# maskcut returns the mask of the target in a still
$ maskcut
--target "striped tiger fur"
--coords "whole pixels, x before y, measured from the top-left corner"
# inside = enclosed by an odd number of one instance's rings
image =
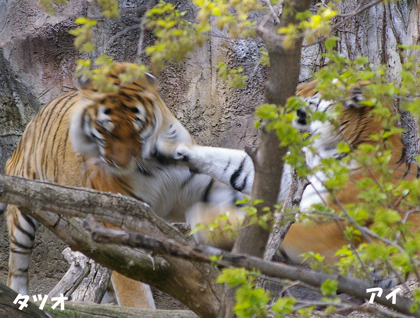
[[[380,133],[383,129],[382,122],[375,119],[371,112],[372,107],[363,106],[360,102],[363,98],[362,89],[356,87],[346,103],[338,120],[338,127],[330,122],[322,123],[318,121],[307,122],[307,112],[304,108],[297,112],[298,118],[294,123],[295,127],[302,131],[307,131],[311,134],[319,134],[319,138],[315,140],[313,146],[317,151],[318,155],[314,156],[310,151],[306,151],[306,162],[310,169],[319,165],[322,158],[334,157],[341,158],[337,150],[338,142],[345,141],[349,144],[351,149],[355,149],[362,144],[378,145],[381,141],[375,141],[369,136]],[[207,174],[233,188],[246,194],[250,194],[254,178],[254,168],[251,158],[243,151],[209,147],[181,143],[173,145],[162,150],[159,156],[166,160],[189,166],[192,170]],[[310,251],[325,256],[324,261],[329,264],[334,264],[337,260],[336,252],[349,242],[343,234],[342,228],[335,221],[327,224],[319,223],[312,227],[307,227],[301,224],[293,224],[280,247],[280,251],[295,264],[303,261],[302,254]],[[392,149],[389,167],[393,172],[392,176],[396,184],[403,179],[411,180],[420,176],[420,169],[416,164],[412,164],[407,161],[405,148],[402,142],[401,135],[395,134],[388,138]],[[326,204],[336,211],[340,211],[340,206],[332,200],[327,189],[322,185],[327,176],[321,171],[309,176],[309,185],[305,188],[300,205],[300,211],[307,211],[314,204],[319,203]],[[360,202],[358,195],[362,190],[356,188],[356,182],[365,178],[379,178],[379,175],[372,175],[363,168],[347,164],[351,169],[350,180],[347,185],[336,194],[337,201],[343,205]],[[316,90],[316,81],[298,85],[297,95],[302,97],[307,103],[308,109],[326,112],[334,108],[335,102],[324,100]],[[216,218],[218,210],[205,210],[196,209],[188,216],[193,227],[197,223],[208,224]],[[408,221],[413,223],[412,231],[418,232],[420,224],[420,216],[416,212],[409,216]],[[282,180],[282,191],[287,191],[290,174],[289,166]],[[195,236],[204,243],[208,235],[199,234]],[[235,207],[230,206],[230,212],[235,211]],[[391,110],[393,105],[388,105]],[[285,198],[283,193],[280,198]]]
[[[192,173],[188,167],[162,165],[154,156],[156,150],[171,142],[180,142],[192,144],[193,140],[189,133],[171,113],[159,95],[155,79],[150,75],[124,86],[120,85],[119,75],[130,67],[130,63],[114,63],[108,80],[119,87],[116,93],[103,93],[94,89],[89,81],[79,80],[80,88],[54,100],[39,111],[35,118],[29,123],[15,151],[6,164],[6,174],[32,179],[50,181],[65,185],[88,188],[122,194],[146,202],[161,216],[173,221],[184,221],[186,209],[198,202],[217,203],[233,203],[242,197],[240,193],[206,175]],[[10,250],[8,286],[20,294],[28,295],[28,269],[38,223],[31,217],[23,213],[15,206],[9,205],[7,211],[7,223],[10,240]],[[112,281],[119,305],[135,307],[156,308],[149,286],[132,280],[114,272],[112,276]]]

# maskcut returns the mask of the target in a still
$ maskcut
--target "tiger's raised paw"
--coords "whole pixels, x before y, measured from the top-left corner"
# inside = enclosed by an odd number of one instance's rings
[[[160,162],[164,164],[180,164],[189,162],[192,155],[191,152],[192,152],[190,148],[192,145],[181,143],[167,143],[159,145],[152,153],[152,156],[156,158]]]
[[[177,161],[190,162],[192,158],[193,153],[192,153],[190,145],[184,144],[180,144],[175,148],[173,158]]]

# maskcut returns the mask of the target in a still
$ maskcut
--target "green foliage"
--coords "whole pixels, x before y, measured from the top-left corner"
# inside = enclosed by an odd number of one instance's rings
[[[418,289],[413,291],[414,301],[416,302],[410,309],[411,312],[414,312],[418,310],[419,309],[420,299],[420,289],[419,291]]]
[[[198,45],[201,46],[206,39],[205,32],[210,30],[201,25],[192,23],[185,19],[186,12],[179,12],[173,4],[167,3],[161,1],[154,7],[146,12],[145,26],[150,29],[157,38],[154,44],[146,48],[146,53],[151,56],[151,65],[156,70],[164,67],[164,61],[172,61],[177,62],[181,60]]]
[[[327,279],[327,280],[323,282],[321,286],[321,290],[322,294],[328,296],[332,296],[336,294],[338,287],[338,282],[333,280]]]
[[[268,52],[264,47],[260,48],[260,59],[259,64],[261,64],[263,66],[270,66],[270,62]]]
[[[227,65],[223,62],[219,62],[216,67],[218,71],[218,76],[227,81],[228,86],[231,87],[242,88],[246,87],[246,82],[244,81],[248,78],[247,77],[246,75],[242,75],[243,71],[243,69],[241,66],[237,69],[233,69],[229,70]]]
[[[75,20],[75,24],[81,25],[81,27],[75,28],[68,32],[76,37],[74,43],[76,48],[83,52],[89,53],[94,51],[96,46],[92,43],[93,33],[92,29],[97,23],[97,21],[88,18],[80,17]]]
[[[108,76],[113,70],[112,59],[105,54],[98,57],[93,63],[90,59],[86,60],[82,59],[78,60],[76,70],[78,76],[83,76],[91,80],[94,89],[96,89],[102,92],[113,92],[117,91],[119,85],[123,86],[132,82],[137,79],[144,77],[147,70],[146,66],[142,64],[138,65],[134,64],[126,68],[124,72],[119,74],[120,84],[117,86],[113,79]],[[97,67],[92,69],[92,64]]]
[[[118,0],[98,0],[98,4],[101,9],[101,15],[102,15],[107,18],[118,18],[120,17],[119,10],[119,5]]]
[[[263,200],[253,200],[249,197],[245,197],[235,203],[239,205],[243,205],[240,209],[245,212],[245,214],[248,218],[247,225],[257,225],[266,230],[266,231],[270,231],[272,226],[273,214],[279,210],[280,206],[275,204],[274,209],[275,209],[274,213],[271,211],[269,207],[263,207],[262,210],[265,214],[259,215],[257,212],[257,205],[265,203]]]
[[[193,235],[193,234],[204,230],[208,231],[209,235],[207,238],[208,241],[217,242],[221,239],[226,238],[230,241],[234,241],[237,238],[240,226],[243,220],[239,219],[234,222],[229,218],[231,212],[227,211],[226,212],[217,217],[216,219],[208,224],[204,224],[200,223],[195,226],[188,235]]]
[[[331,32],[331,21],[338,13],[335,8],[333,3],[331,1],[326,8],[321,2],[317,5],[319,9],[315,14],[310,11],[308,11],[296,14],[296,19],[300,22],[296,24],[290,24],[277,30],[278,33],[284,36],[283,45],[286,48],[293,48],[294,46],[295,39],[302,36],[305,36],[305,40],[309,43],[313,43],[318,37],[329,37]],[[291,10],[286,5],[282,10]]]
[[[259,1],[253,0],[194,0],[193,3],[198,6],[199,10],[197,17],[202,29],[208,31],[212,29],[211,22],[210,23],[212,17],[214,26],[222,30],[226,30],[230,37],[236,39],[240,37],[245,38],[256,36],[256,21],[249,19],[250,14],[254,11],[259,11],[264,10]]]
[[[271,307],[271,308],[274,314],[275,312],[276,317],[286,317],[286,315],[294,313],[293,312],[294,306],[296,302],[296,300],[292,298],[286,297],[282,298],[278,298],[275,302]]]
[[[271,312],[277,317],[282,317],[293,312],[294,306],[296,300],[289,297],[278,298],[270,307],[268,304],[271,299],[269,292],[261,288],[256,288],[257,277],[259,276],[259,272],[250,272],[242,268],[224,268],[217,280],[217,283],[223,283],[228,284],[230,288],[236,287],[235,296],[236,304],[233,309],[233,310],[237,317],[249,318],[252,317],[267,317],[268,313]]]
[[[259,317],[266,317],[267,311],[268,313],[267,306],[269,299],[270,301],[269,293],[262,288],[254,288],[254,284],[245,284],[236,290],[235,298],[236,303],[233,309],[237,317],[249,318],[254,316]]]
[[[325,99],[337,101],[335,110],[320,114],[314,113],[295,97],[284,106],[270,105],[261,105],[256,112],[259,119],[258,124],[277,131],[281,145],[289,145],[290,153],[285,157],[286,161],[296,168],[300,177],[322,171],[328,178],[322,183],[329,192],[332,200],[337,200],[336,194],[351,181],[359,191],[355,203],[343,205],[332,213],[323,210],[322,206],[314,205],[311,212],[300,216],[301,222],[312,224],[322,214],[327,220],[329,216],[342,220],[345,233],[352,245],[345,246],[336,254],[340,257],[336,267],[342,275],[350,275],[366,279],[372,270],[381,269],[382,273],[398,273],[403,277],[419,266],[414,262],[420,249],[420,234],[411,234],[412,224],[404,219],[405,213],[419,213],[417,207],[420,203],[419,180],[399,180],[395,175],[395,170],[389,168],[392,156],[391,139],[402,134],[403,129],[396,127],[398,116],[391,113],[391,105],[396,97],[400,99],[400,107],[409,110],[420,118],[418,95],[418,71],[420,64],[412,56],[408,56],[401,75],[402,81],[398,83],[387,83],[385,77],[386,69],[383,65],[373,69],[366,58],[360,57],[352,61],[341,56],[334,49],[335,37],[326,42],[327,52],[324,56],[332,62],[313,76],[318,80],[317,89]],[[363,85],[363,100],[359,104],[372,108],[370,112],[376,121],[381,123],[383,130],[370,136],[355,148],[346,139],[339,143],[337,149],[341,156],[320,159],[320,164],[312,169],[308,169],[302,147],[315,158],[318,150],[310,145],[317,137],[299,133],[293,130],[292,121],[296,118],[294,114],[296,109],[306,108],[308,122],[316,120],[338,126],[342,110],[347,101],[351,100],[353,87]],[[303,255],[305,261],[309,263],[313,269],[326,271],[322,256],[310,252]],[[356,166],[366,173],[366,177],[352,180],[351,171]],[[334,283],[329,282],[320,288],[324,294],[332,295],[335,291]],[[360,244],[366,224],[370,224],[368,233],[376,239]],[[332,303],[324,312],[330,314],[337,309]],[[399,166],[402,171],[408,167],[404,162]],[[410,94],[410,98],[401,97]],[[419,308],[416,304],[412,309]]]

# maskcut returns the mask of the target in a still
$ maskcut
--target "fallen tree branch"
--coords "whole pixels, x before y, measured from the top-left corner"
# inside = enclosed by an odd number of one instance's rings
[[[94,214],[97,220],[136,231],[146,233],[153,232],[156,236],[169,238],[186,243],[192,240],[182,235],[182,233],[151,211],[148,205],[129,197],[87,189],[68,187],[51,183],[25,179],[17,177],[0,175],[0,202],[18,205],[21,211],[33,217],[49,229],[71,247],[74,251],[79,251],[103,265],[119,272],[129,277],[151,285],[165,292],[178,299],[201,317],[208,318],[214,318],[219,316],[220,304],[224,296],[223,288],[214,282],[219,272],[213,265],[189,261],[168,255],[153,258],[149,255],[137,249],[118,246],[101,244],[93,241],[77,217],[86,217]]]
[[[65,302],[65,310],[62,311],[56,308],[55,310],[51,309],[51,305],[49,304],[45,306],[44,310],[52,314],[57,318],[66,318],[70,317],[85,318],[139,318],[137,317],[146,318],[199,318],[193,312],[186,310],[167,310],[145,309],[130,308],[112,305],[101,305],[83,302]]]
[[[273,277],[285,279],[298,280],[303,282],[312,286],[320,287],[327,279],[338,281],[338,292],[340,292],[363,299],[369,299],[371,295],[365,290],[372,287],[365,282],[354,278],[348,278],[337,275],[330,275],[280,263],[266,261],[260,258],[241,254],[233,253],[209,246],[194,245],[176,242],[172,240],[157,238],[143,234],[130,232],[122,230],[105,228],[91,217],[84,222],[85,226],[91,233],[93,240],[104,243],[110,243],[142,248],[149,250],[155,254],[168,254],[173,256],[205,262],[215,262],[220,265],[230,267],[243,267],[249,270],[259,269],[261,274]],[[396,304],[392,304],[392,298],[386,299],[385,296],[391,292],[390,290],[384,290],[384,297],[375,297],[377,303],[396,310],[401,313],[420,317],[420,309],[413,313],[410,312],[410,307],[415,304],[407,298],[396,295]],[[214,261],[214,256],[221,260]]]
[[[62,253],[65,259],[70,265],[70,267],[66,273],[55,287],[48,293],[48,298],[57,297],[61,294],[73,301],[80,301],[96,303],[100,303],[109,285],[112,271],[89,258],[79,252],[72,251],[68,246]]]
[[[18,295],[15,291],[0,283],[0,316],[3,317],[26,318],[28,317],[35,318],[50,318],[52,317],[45,312],[47,311],[40,310],[37,305],[29,301],[26,303],[26,307],[21,304],[25,302],[22,298],[17,300],[16,304],[13,303]],[[18,309],[21,307],[22,305],[22,309]]]
[[[186,237],[153,212],[148,204],[144,203],[133,198],[111,193],[98,191],[86,188],[76,188],[43,181],[25,179],[20,177],[0,175],[0,202],[9,203],[13,204],[22,208],[26,208],[37,211],[43,210],[65,215],[71,217],[84,217],[91,214],[95,215],[97,220],[135,231],[139,231],[167,235],[181,241],[187,241]]]

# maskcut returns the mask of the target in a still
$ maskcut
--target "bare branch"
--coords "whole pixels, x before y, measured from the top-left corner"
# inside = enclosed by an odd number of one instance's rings
[[[298,177],[296,172],[297,171],[293,170],[292,175],[292,180],[290,183],[290,187],[289,191],[279,215],[276,219],[275,223],[269,237],[264,254],[264,260],[270,261],[278,250],[291,225],[291,221],[284,224],[285,220],[285,210],[290,209],[295,206],[299,204],[305,188],[307,184],[307,180]]]
[[[343,14],[338,14],[337,17],[341,17],[346,18],[345,21],[352,17],[353,17],[363,12],[380,3],[384,1],[382,0],[377,0],[365,6],[363,6],[366,1],[361,1],[357,8],[352,12],[351,13]]]
[[[85,226],[89,228],[93,239],[98,242],[118,244],[147,249],[156,254],[168,254],[173,256],[207,262],[214,262],[222,266],[235,267],[243,267],[249,270],[259,269],[261,273],[265,275],[284,279],[299,280],[307,284],[318,287],[327,279],[336,280],[338,283],[338,291],[363,299],[370,298],[370,294],[366,293],[366,288],[372,287],[365,282],[354,278],[347,278],[337,275],[328,275],[321,272],[316,272],[304,269],[300,267],[266,261],[260,258],[237,253],[233,253],[209,246],[195,245],[180,243],[174,241],[158,238],[143,234],[114,229],[105,228],[91,218],[85,221]],[[410,307],[414,304],[411,300],[397,295],[395,304],[392,303],[392,299],[387,299],[384,297],[378,297],[374,300],[380,304],[396,310],[404,314],[409,314],[415,317],[420,317],[420,309],[413,313],[410,312]],[[384,290],[385,295],[390,293],[390,290]],[[219,260],[215,261],[213,256],[216,256]]]
[[[280,22],[280,20],[277,13],[276,12],[274,8],[269,0],[263,0],[263,3],[269,8],[271,15],[274,19],[277,24],[281,23]],[[269,15],[268,18],[270,17]]]
[[[344,19],[334,24],[331,29],[333,30],[341,26],[350,19],[359,14],[382,2],[385,0],[377,0],[361,8],[360,6],[364,4],[364,1],[362,1],[362,2],[356,10],[352,12],[347,14],[342,14],[336,16],[338,17],[343,17]]]
[[[109,39],[105,45],[103,51],[104,53],[108,51],[109,49],[109,48],[115,40],[119,40],[123,35],[129,32],[134,30],[141,29],[141,25],[142,25],[141,23],[139,27],[139,25],[134,25],[126,27],[122,30],[118,32]]]
[[[140,30],[139,40],[137,46],[137,57],[136,59],[139,64],[142,63],[143,45],[145,33],[145,14],[141,19],[139,28]],[[147,11],[149,10],[152,3],[153,2],[149,1],[146,6]]]

